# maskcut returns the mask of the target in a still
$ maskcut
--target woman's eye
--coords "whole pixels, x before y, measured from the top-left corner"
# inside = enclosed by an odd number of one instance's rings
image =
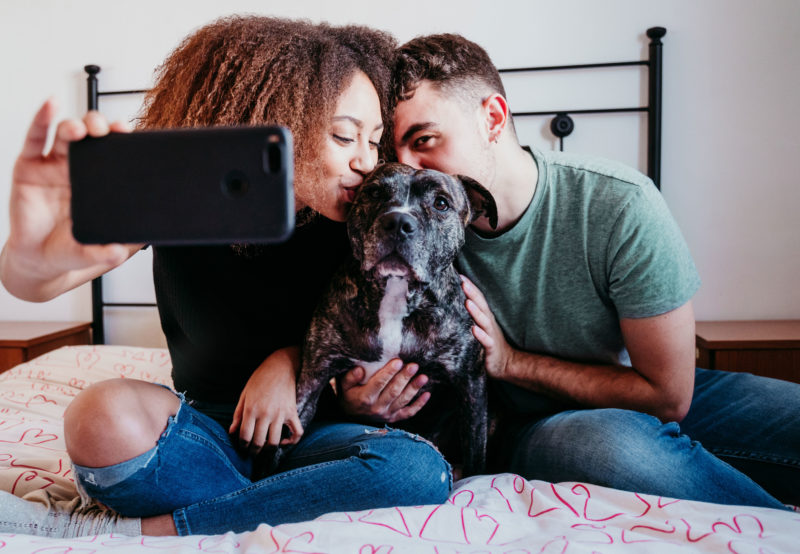
[[[340,143],[349,144],[354,142],[354,139],[335,134],[333,134],[333,138]]]
[[[449,209],[449,202],[443,197],[439,196],[435,198],[433,206],[436,210],[441,211],[445,211]]]
[[[369,143],[371,148],[377,149],[380,147],[380,143],[379,142],[371,141]]]

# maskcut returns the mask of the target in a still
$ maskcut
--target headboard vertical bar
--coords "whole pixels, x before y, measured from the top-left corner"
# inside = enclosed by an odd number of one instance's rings
[[[104,313],[103,294],[102,279],[99,277],[92,280],[91,286],[92,294],[92,344],[105,344],[104,331]]]
[[[92,340],[93,344],[104,344],[105,340],[104,335],[104,309],[102,279],[99,277],[92,280],[91,288],[92,294]],[[97,75],[100,71],[100,67],[96,65],[86,65],[84,69],[88,75],[87,80],[87,106],[88,110],[97,110],[99,96]]]
[[[648,175],[660,191],[661,149],[662,90],[662,44],[661,39],[666,33],[666,29],[662,27],[652,27],[647,30],[647,35],[650,39],[649,49],[648,104]]]
[[[88,75],[87,80],[87,106],[88,110],[98,110],[98,84],[97,75],[100,71],[100,67],[96,65],[85,65],[84,69]]]

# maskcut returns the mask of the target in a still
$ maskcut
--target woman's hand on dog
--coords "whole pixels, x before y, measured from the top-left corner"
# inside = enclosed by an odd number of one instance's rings
[[[376,373],[365,383],[361,384],[365,374],[364,368],[356,367],[345,374],[338,384],[340,388],[340,402],[346,413],[367,418],[376,421],[390,423],[407,419],[415,415],[426,403],[430,397],[430,392],[424,392],[417,397],[420,390],[428,381],[427,375],[416,375],[419,368],[417,364],[403,364],[402,360],[394,359]]]
[[[257,455],[265,445],[275,446],[297,443],[304,432],[297,413],[296,400],[296,375],[300,362],[299,347],[288,347],[272,353],[252,374],[240,396],[229,431],[231,435],[238,436],[240,447],[253,455]],[[281,438],[284,425],[288,427],[291,434],[288,438]]]

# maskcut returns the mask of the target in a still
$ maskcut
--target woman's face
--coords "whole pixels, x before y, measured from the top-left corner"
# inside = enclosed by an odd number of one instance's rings
[[[358,70],[340,96],[333,116],[326,131],[320,158],[322,166],[322,183],[312,186],[313,191],[308,199],[299,199],[298,209],[306,205],[332,220],[344,221],[350,204],[365,175],[376,166],[378,159],[378,148],[383,130],[379,97],[369,78],[362,72]]]

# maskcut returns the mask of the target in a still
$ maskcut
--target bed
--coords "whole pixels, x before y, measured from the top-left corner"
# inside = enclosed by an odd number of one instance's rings
[[[312,521],[271,527],[265,524],[248,533],[182,537],[133,537],[110,534],[70,539],[0,534],[0,552],[31,553],[150,552],[343,552],[363,554],[498,552],[667,552],[690,551],[753,553],[796,552],[800,528],[800,514],[762,508],[715,505],[625,492],[583,483],[551,483],[527,480],[512,474],[483,475],[458,481],[448,501],[442,505],[414,506],[326,514]],[[170,360],[166,349],[105,345],[65,346],[11,369],[0,376],[0,488],[32,501],[68,503],[77,496],[62,436],[62,413],[77,392],[94,382],[114,377],[136,378],[166,384],[170,384]]]
[[[312,521],[274,526],[263,524],[251,532],[211,536],[149,537],[108,534],[69,539],[45,538],[20,534],[0,534],[0,552],[181,552],[343,552],[365,554],[495,552],[796,552],[800,528],[800,513],[748,507],[716,505],[614,490],[585,483],[554,483],[526,480],[514,474],[481,475],[456,482],[448,501],[441,505],[413,506],[326,514]],[[110,301],[104,296],[102,279],[93,283],[94,345],[62,347],[0,374],[0,488],[32,502],[76,503],[77,494],[63,440],[63,411],[73,397],[94,382],[114,377],[134,378],[170,385],[171,361],[167,349],[105,344],[107,322],[103,316],[107,310],[152,308],[152,303]],[[633,67],[646,69],[646,106],[516,111],[515,120],[545,118],[555,147],[562,148],[581,117],[609,114],[633,114],[644,119],[646,130],[646,171],[658,185],[660,178],[661,57],[663,27],[647,30],[649,58],[641,61],[504,69],[504,80],[522,74]],[[97,109],[100,96],[142,92],[138,91],[98,91],[98,66],[88,66],[88,107]]]

